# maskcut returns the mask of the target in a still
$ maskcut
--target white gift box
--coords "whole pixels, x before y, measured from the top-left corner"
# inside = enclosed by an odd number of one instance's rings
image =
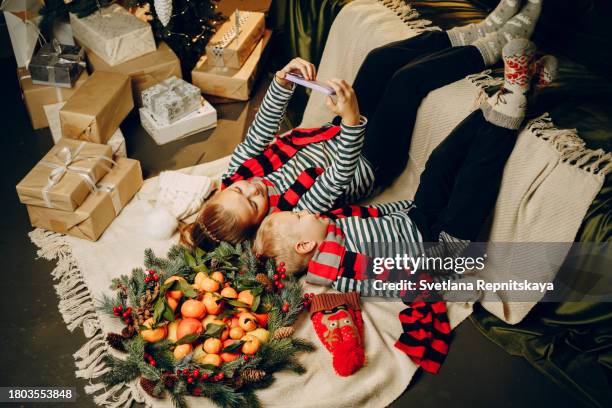
[[[143,106],[146,110],[154,116],[157,123],[161,125],[168,125],[175,122],[197,110],[201,107],[201,92],[199,88],[183,80],[173,76],[155,85],[144,90],[141,95]]]
[[[43,106],[44,111],[47,118],[54,143],[57,143],[62,137],[61,126],[59,114],[60,109],[64,106],[65,102],[61,102],[59,103],[51,104]],[[119,127],[106,144],[112,147],[113,159],[116,160],[119,158],[127,158],[127,153],[125,139]]]
[[[153,115],[145,108],[140,108],[139,111],[142,126],[158,145],[161,145],[216,127],[217,123],[217,113],[215,109],[211,104],[204,100],[203,105],[201,108],[185,117],[169,125],[165,125],[157,122]]]
[[[32,57],[40,35],[38,25],[43,17],[37,14],[42,4],[39,0],[3,0],[0,8],[4,15],[12,46],[18,67],[27,67]]]
[[[70,19],[73,35],[77,42],[87,50],[91,50],[108,64],[113,66],[157,50],[150,24],[143,22],[119,5],[114,4],[83,18],[78,18],[75,14],[70,14]]]

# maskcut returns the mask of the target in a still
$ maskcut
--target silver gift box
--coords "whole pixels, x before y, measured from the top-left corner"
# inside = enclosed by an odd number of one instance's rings
[[[199,88],[183,80],[176,77],[171,77],[145,90],[141,94],[144,108],[154,117],[159,124],[168,125],[173,123],[197,110],[202,106],[201,97],[201,92]]]

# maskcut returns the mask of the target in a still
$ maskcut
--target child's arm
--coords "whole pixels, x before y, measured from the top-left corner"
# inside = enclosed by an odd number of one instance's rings
[[[293,93],[294,85],[284,79],[286,73],[291,72],[299,72],[305,77],[309,78],[315,76],[315,67],[307,61],[297,58],[288,63],[282,70],[278,71],[270,85],[252,124],[248,130],[244,141],[237,145],[230,160],[227,175],[231,175],[234,172],[247,160],[263,152],[273,140],[277,134],[280,128],[280,124],[284,117],[287,105]]]
[[[378,216],[382,216],[397,212],[403,212],[410,209],[414,206],[414,202],[411,200],[399,200],[392,202],[388,203],[369,205],[365,207],[370,208],[374,208],[378,210]]]
[[[366,119],[360,116],[354,91],[345,81],[332,80],[328,82],[336,91],[337,99],[335,103],[329,96],[325,102],[331,110],[342,117],[341,132],[338,138],[338,149],[332,165],[319,176],[314,184],[301,198],[297,205],[296,210],[306,209],[312,212],[322,212],[330,210],[341,196],[342,197],[354,176],[363,145],[366,123]]]

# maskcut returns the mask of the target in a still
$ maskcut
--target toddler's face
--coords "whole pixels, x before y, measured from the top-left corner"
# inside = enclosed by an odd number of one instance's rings
[[[324,240],[326,235],[327,227],[329,223],[328,219],[319,217],[319,214],[313,214],[308,211],[304,210],[300,212],[294,212],[286,211],[277,213],[271,216],[275,218],[275,224],[282,227],[281,233],[294,236],[300,241],[311,241],[318,242]]]
[[[255,180],[243,180],[236,182],[224,190],[217,193],[214,199],[216,203],[220,204],[227,210],[235,214],[241,223],[246,226],[259,225],[267,213],[269,204],[267,191],[267,187],[260,178]]]

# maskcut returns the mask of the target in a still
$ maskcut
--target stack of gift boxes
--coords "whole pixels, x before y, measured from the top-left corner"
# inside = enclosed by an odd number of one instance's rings
[[[70,15],[69,31],[74,39],[63,36],[63,42],[51,41],[38,48],[26,65],[17,69],[25,103],[34,129],[50,126],[55,145],[23,179],[17,186],[18,196],[27,209],[33,226],[96,241],[143,184],[142,172],[138,161],[127,158],[124,138],[119,127],[134,107],[138,107],[142,126],[159,145],[216,126],[217,111],[202,97],[201,93],[237,100],[248,100],[260,60],[270,37],[270,32],[265,30],[264,13],[235,11],[218,29],[200,62],[192,72],[194,86],[182,80],[180,62],[172,50],[163,42],[156,46],[150,24],[142,21],[119,5],[113,4],[83,18]]]
[[[196,66],[191,72],[193,84],[199,87],[204,94],[235,100],[248,100],[263,56],[271,36],[271,31],[265,29],[265,14],[260,12],[244,11],[236,10],[227,21],[222,24],[213,36],[207,46],[205,55],[199,60]]]

